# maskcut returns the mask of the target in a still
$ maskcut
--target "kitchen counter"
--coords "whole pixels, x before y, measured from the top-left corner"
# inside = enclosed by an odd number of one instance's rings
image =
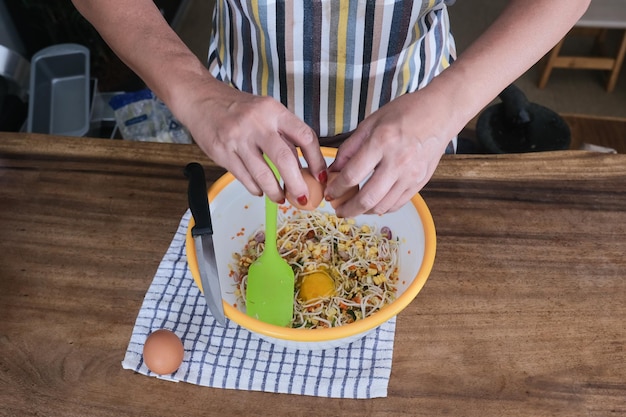
[[[387,399],[347,400],[207,388],[185,383],[172,383],[121,369],[121,364],[143,297],[187,207],[187,180],[181,171],[189,161],[202,162],[210,182],[224,173],[194,145],[176,145],[8,133],[0,133],[0,416],[180,416],[323,415],[360,416],[610,416],[626,414],[626,155],[568,151],[530,154],[444,156],[432,180],[421,193],[432,213],[437,231],[437,255],[430,278],[416,299],[397,318],[393,363]]]

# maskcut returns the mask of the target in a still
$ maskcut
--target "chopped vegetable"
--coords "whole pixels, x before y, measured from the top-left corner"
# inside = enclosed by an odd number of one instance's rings
[[[278,249],[285,260],[291,265],[295,275],[294,314],[291,326],[297,328],[311,328],[341,326],[369,316],[394,300],[398,281],[398,240],[391,240],[392,233],[387,226],[378,231],[372,225],[356,225],[353,219],[340,218],[332,214],[315,211],[299,212],[293,217],[280,219],[277,240]],[[235,262],[231,267],[234,271],[238,306],[244,309],[248,267],[263,253],[264,241],[259,232],[254,232],[241,252],[232,255]]]

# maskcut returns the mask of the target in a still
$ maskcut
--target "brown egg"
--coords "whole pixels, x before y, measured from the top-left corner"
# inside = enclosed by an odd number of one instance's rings
[[[145,364],[152,372],[162,375],[170,374],[176,371],[180,366],[183,360],[184,354],[184,348],[182,343],[178,336],[171,331],[163,329],[159,329],[150,334],[144,343],[143,354],[143,359]]]
[[[341,196],[330,201],[332,208],[336,208],[343,203],[354,196],[354,195],[358,193],[359,189],[359,185],[354,185],[356,186],[351,187],[348,191]],[[328,172],[328,185],[340,174],[338,172]]]
[[[298,198],[285,189],[286,199],[295,207],[302,210],[315,210],[320,204],[323,198],[324,190],[324,186],[310,174],[307,168],[302,168],[301,171],[303,178],[307,185],[309,192],[308,201],[306,205],[302,205],[298,203],[297,199]]]

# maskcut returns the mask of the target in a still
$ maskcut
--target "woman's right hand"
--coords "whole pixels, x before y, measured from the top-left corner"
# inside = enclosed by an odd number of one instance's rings
[[[273,173],[262,157],[264,152],[276,166],[285,184],[285,188],[298,197],[309,197],[308,188],[302,177],[295,147],[300,147],[314,177],[325,181],[326,164],[320,149],[318,139],[314,131],[279,102],[270,97],[257,96],[237,90],[211,77],[199,86],[195,86],[184,103],[178,103],[176,115],[190,131],[196,142],[211,159],[231,172],[252,194],[259,195],[265,194],[272,200],[280,203],[284,198],[284,191],[279,185]]]

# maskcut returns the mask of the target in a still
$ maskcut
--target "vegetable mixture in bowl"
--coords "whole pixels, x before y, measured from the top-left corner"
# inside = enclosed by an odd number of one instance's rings
[[[425,284],[434,262],[436,247],[436,235],[433,220],[427,205],[418,193],[409,202],[395,212],[382,215],[363,215],[350,219],[341,219],[335,216],[334,208],[324,200],[316,210],[302,211],[288,202],[279,206],[280,211],[278,239],[279,250],[295,271],[294,316],[290,326],[278,326],[266,323],[245,314],[245,294],[247,269],[264,248],[265,198],[251,195],[231,173],[226,173],[210,187],[208,193],[214,232],[215,251],[225,314],[229,320],[228,326],[238,325],[260,338],[279,346],[302,350],[317,350],[337,347],[362,338],[398,314],[413,301]],[[194,224],[193,217],[188,226],[186,241],[186,255],[190,271],[196,285],[203,290],[200,278],[191,229]],[[322,148],[328,166],[333,162],[336,149]],[[301,158],[302,166],[307,163]]]
[[[345,325],[370,316],[395,300],[397,283],[399,278],[398,263],[398,241],[393,239],[391,231],[387,226],[379,228],[365,224],[359,226],[354,219],[344,219],[327,212],[313,211],[302,211],[290,218],[279,219],[280,228],[277,233],[277,244],[280,255],[292,266],[295,277],[294,316],[290,326],[294,328],[324,328]],[[232,267],[232,275],[237,286],[235,292],[238,308],[244,309],[248,267],[262,254],[264,247],[264,232],[260,230],[250,236],[242,251],[234,254],[235,263]]]

